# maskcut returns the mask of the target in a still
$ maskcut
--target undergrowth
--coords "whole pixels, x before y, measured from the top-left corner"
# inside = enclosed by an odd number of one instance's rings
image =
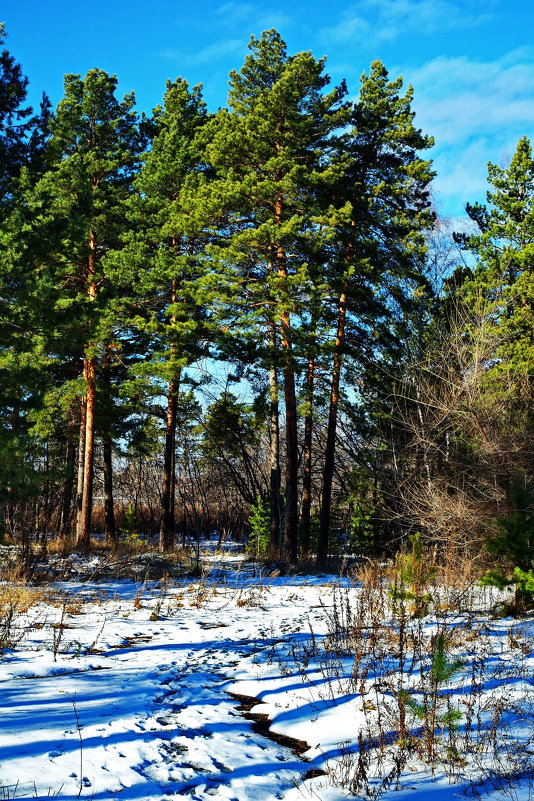
[[[516,622],[508,623],[508,648],[503,654],[495,650],[499,632],[480,615],[480,603],[491,609],[492,596],[475,587],[470,570],[446,585],[440,571],[420,549],[417,541],[411,552],[388,567],[370,561],[354,574],[353,586],[337,586],[330,601],[323,606],[327,632],[321,637],[310,627],[309,636],[288,640],[274,653],[282,672],[289,659],[295,663],[304,683],[313,686],[319,700],[336,704],[341,696],[358,698],[358,711],[354,721],[354,741],[339,744],[339,756],[327,761],[328,781],[363,799],[378,799],[388,790],[399,788],[407,771],[440,772],[470,795],[483,795],[485,786],[513,800],[518,786],[529,780],[529,798],[534,798],[534,689],[529,661],[534,648],[530,627]]]

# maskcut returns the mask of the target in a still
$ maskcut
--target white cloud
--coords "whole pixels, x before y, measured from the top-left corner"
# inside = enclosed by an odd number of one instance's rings
[[[460,214],[466,203],[475,201],[484,202],[487,189],[487,163],[491,156],[493,148],[491,143],[486,139],[482,139],[466,144],[465,148],[459,151],[450,149],[438,151],[435,155],[434,165],[437,175],[433,187],[434,202],[439,213],[448,215],[453,214]]]
[[[512,156],[521,135],[534,135],[534,105],[532,101],[532,87],[534,83],[534,48],[521,48],[492,61],[475,60],[464,57],[438,57],[415,69],[396,69],[391,71],[392,77],[401,72],[414,86],[414,107],[417,125],[426,133],[433,135],[436,141],[435,164],[438,174],[436,185],[439,196],[457,205],[466,201],[484,200],[487,185],[486,181],[488,161],[499,164]]]
[[[215,10],[215,15],[221,25],[232,28],[236,28],[241,32],[258,35],[264,30],[268,30],[274,28],[282,32],[290,26],[292,22],[291,18],[286,14],[256,5],[230,0]]]
[[[414,87],[415,97],[414,104],[418,122],[425,131],[434,135],[438,145],[447,146],[457,144],[471,137],[500,135],[505,137],[514,132],[531,133],[534,129],[534,105],[532,101],[532,87],[534,83],[534,49],[513,51],[494,61],[471,60],[466,57],[438,57],[419,68],[400,70]]]
[[[243,41],[239,38],[233,39],[226,39],[214,42],[206,47],[189,56],[190,63],[199,64],[210,64],[229,55],[241,53],[243,49]]]
[[[236,67],[240,65],[246,52],[247,39],[252,35],[259,36],[262,31],[274,28],[282,32],[291,25],[291,18],[287,15],[235,0],[229,0],[214,10],[212,18],[210,33],[211,43],[194,52],[189,47],[177,48],[172,47],[159,50],[156,55],[165,60],[190,66],[212,65],[232,57],[238,57],[231,66]],[[195,17],[190,20],[190,24],[205,31],[206,20]]]
[[[355,13],[346,12],[338,24],[334,26],[322,29],[320,32],[321,37],[328,43],[334,43],[339,44],[348,42],[355,39],[366,38],[370,33],[371,29],[371,25],[369,21]]]
[[[251,4],[235,2],[232,0],[217,8],[215,14],[229,24],[232,24],[237,22],[248,21],[254,13],[254,8]]]
[[[415,28],[427,33],[454,28],[458,29],[475,26],[490,19],[490,15],[486,13],[469,12],[465,2],[461,4],[447,0],[365,0],[363,5],[378,12],[380,18],[388,29],[388,35],[392,36],[409,29]]]
[[[489,13],[470,12],[464,3],[453,2],[452,0],[361,0],[358,5],[351,6],[345,11],[337,24],[323,29],[320,33],[328,43],[340,43],[363,38],[367,44],[375,45],[382,42],[391,41],[410,32],[428,34],[445,30],[473,27],[492,18]]]
[[[169,48],[159,51],[160,57],[170,61],[182,63],[186,65],[197,65],[212,64],[229,55],[242,53],[243,49],[243,43],[242,39],[224,39],[215,42],[195,52],[184,49],[184,50]]]

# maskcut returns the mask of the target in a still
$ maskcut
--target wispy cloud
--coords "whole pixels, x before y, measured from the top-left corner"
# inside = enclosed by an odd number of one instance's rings
[[[190,62],[196,64],[211,64],[229,55],[240,54],[243,49],[243,40],[240,38],[226,39],[220,41],[216,41],[206,47],[199,50],[189,56]]]
[[[217,17],[223,19],[228,24],[233,24],[245,21],[249,21],[254,14],[254,7],[248,3],[241,3],[230,0],[216,9],[215,13]]]
[[[239,57],[233,66],[238,66],[246,50],[247,38],[251,35],[259,36],[263,30],[275,28],[283,33],[291,24],[291,18],[287,15],[249,4],[230,0],[213,11],[210,28],[210,44],[194,52],[190,47],[172,47],[159,50],[157,56],[170,62],[190,66],[217,65],[225,61],[230,57]],[[198,19],[193,19],[192,24],[199,27],[200,23]],[[201,25],[205,26],[205,19]]]
[[[493,61],[472,60],[466,57],[438,57],[418,68],[405,71],[405,75],[415,87],[415,105],[419,121],[427,131],[434,134],[439,144],[444,146],[456,144],[472,136],[487,136],[520,130],[527,134],[534,130],[534,105],[532,101],[532,87],[534,83],[534,48],[522,48]]]
[[[243,51],[243,39],[232,38],[216,41],[206,47],[194,52],[188,49],[169,48],[159,51],[160,57],[172,62],[177,62],[189,65],[197,65],[214,64],[230,55],[239,54]]]
[[[214,15],[218,23],[226,27],[238,30],[242,33],[258,35],[261,31],[275,28],[283,34],[285,30],[291,26],[292,20],[288,14],[257,5],[230,0],[217,8]]]
[[[460,3],[449,0],[362,0],[356,5],[350,6],[344,13],[337,24],[322,29],[321,34],[328,43],[340,43],[358,39],[374,45],[382,42],[391,41],[410,32],[428,34],[445,30],[473,27],[491,19],[491,14],[487,12],[470,11],[465,2]]]
[[[518,140],[523,134],[531,137],[534,133],[534,105],[532,101],[532,87],[534,83],[534,48],[521,48],[492,61],[475,60],[464,57],[438,57],[415,69],[394,70],[392,76],[404,71],[404,77],[414,85],[414,108],[417,114],[416,121],[425,133],[432,134],[436,139],[435,161],[438,172],[437,189],[443,197],[456,198],[456,203],[485,198],[487,162],[499,163],[510,158],[514,151]]]

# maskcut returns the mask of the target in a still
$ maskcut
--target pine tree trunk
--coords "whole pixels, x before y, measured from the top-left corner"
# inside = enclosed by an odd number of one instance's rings
[[[298,552],[298,453],[296,396],[293,366],[291,361],[284,366],[284,387],[286,414],[286,510],[285,533],[285,547],[286,555],[292,563],[297,562]],[[289,344],[285,345],[282,339],[282,345],[287,348],[289,355],[290,351]]]
[[[69,533],[71,518],[71,510],[74,485],[75,463],[75,422],[71,412],[68,423],[65,459],[65,468],[66,476],[64,484],[59,531],[61,537],[66,538]]]
[[[104,500],[105,522],[105,536],[108,543],[115,546],[117,541],[117,536],[114,509],[113,486],[112,447],[112,442],[108,426],[107,426],[102,435],[103,445],[103,478]]]
[[[311,519],[312,471],[312,444],[313,422],[312,417],[315,363],[315,357],[311,356],[308,360],[306,379],[306,408],[304,426],[303,481],[302,492],[301,529],[301,556],[306,556],[310,551]]]
[[[176,536],[176,424],[175,426],[175,431],[172,456],[171,479],[171,486],[170,503],[169,518],[171,530],[174,534],[174,539]]]
[[[163,473],[159,546],[160,552],[166,552],[172,549],[174,533],[173,526],[174,511],[173,507],[174,489],[174,459],[177,413],[177,399],[179,384],[179,377],[175,380],[170,382],[168,391],[166,425]]]
[[[96,357],[90,356],[85,358],[85,364],[84,371],[86,379],[86,418],[83,469],[83,488],[81,514],[81,524],[77,543],[87,552],[90,544],[92,512],[93,488],[94,458],[95,415],[96,401]]]
[[[46,558],[50,518],[50,470],[49,447],[49,443],[47,440],[45,447],[45,479],[43,489],[43,519],[40,539],[41,551],[41,558]]]
[[[6,521],[5,528],[11,542],[14,542],[16,532],[15,531],[15,504],[10,500],[13,496],[13,488],[9,485],[7,488],[9,501],[6,506],[6,514],[5,519]],[[18,435],[20,428],[20,412],[18,402],[15,401],[11,417],[12,432],[16,436]]]
[[[85,347],[84,358],[84,368],[83,372],[86,384],[86,409],[85,432],[83,464],[83,488],[80,515],[80,524],[78,532],[78,544],[82,546],[85,551],[89,550],[91,529],[93,492],[94,452],[96,393],[96,357],[93,353],[94,343],[90,343]],[[90,302],[94,302],[97,295],[96,273],[97,247],[95,231],[91,229],[89,233],[89,254],[87,266],[87,297]]]
[[[278,553],[282,558],[282,549],[280,495],[280,442],[279,419],[278,384],[277,368],[272,362],[269,369],[269,412],[270,468],[270,546],[272,551]],[[270,323],[270,342],[272,353],[272,358],[274,361],[276,350],[276,331],[274,323]]]
[[[180,381],[179,369],[169,383],[167,405],[163,474],[159,544],[160,552],[167,552],[173,548],[175,533],[175,459],[176,432],[177,416],[177,403]],[[171,304],[176,304],[178,297],[179,279],[173,279],[171,285]],[[175,341],[171,339],[171,359],[175,361],[177,349]],[[175,250],[179,247],[179,241],[174,237],[171,244]],[[171,316],[171,324],[176,324],[177,319],[174,312]]]
[[[298,445],[297,412],[294,367],[291,341],[290,336],[290,314],[283,311],[281,317],[281,340],[284,364],[283,372],[284,378],[285,419],[286,433],[286,481],[285,485],[286,497],[285,539],[284,544],[285,556],[293,563],[297,561],[298,555]]]
[[[15,508],[13,504],[6,504],[4,511],[4,527],[6,534],[12,543],[15,533],[14,528],[14,524]]]
[[[106,414],[102,428],[103,458],[103,485],[104,499],[105,533],[106,540],[110,545],[115,546],[117,539],[116,525],[114,508],[113,485],[113,475],[112,442],[109,416]],[[103,362],[103,373],[102,377],[109,404],[111,397],[111,372],[112,348],[109,342],[106,346],[105,356]]]
[[[348,287],[345,283],[338,302],[338,322],[334,353],[334,357],[331,384],[330,400],[326,447],[323,474],[323,484],[319,534],[318,539],[317,560],[318,564],[324,563],[328,555],[333,477],[334,469],[340,382],[342,359],[342,348],[345,337],[345,328],[347,309],[347,295]]]
[[[80,424],[78,450],[77,484],[76,499],[76,537],[78,543],[80,540],[82,525],[82,511],[83,499],[84,477],[85,444],[87,409],[87,396],[85,392],[81,400],[80,413]]]
[[[285,478],[286,508],[284,546],[285,556],[290,562],[295,563],[298,557],[298,442],[297,411],[294,366],[291,337],[291,323],[290,314],[286,306],[288,288],[287,283],[287,261],[284,249],[279,245],[276,250],[278,276],[281,280],[282,290],[280,322],[281,341],[283,362],[286,440],[286,463]],[[275,217],[277,225],[282,225],[283,200],[281,194],[276,198],[275,207]],[[276,144],[278,153],[280,143]]]
[[[428,461],[427,442],[427,434],[422,411],[423,406],[420,389],[420,383],[416,374],[415,382],[416,400],[417,415],[420,428],[416,453],[416,460],[418,476],[421,472],[421,465],[425,466],[424,467],[428,491],[432,493],[432,487],[430,466]],[[424,333],[423,310],[421,301],[418,305],[418,317],[417,315],[418,328],[417,364],[421,365],[423,357],[423,339]]]

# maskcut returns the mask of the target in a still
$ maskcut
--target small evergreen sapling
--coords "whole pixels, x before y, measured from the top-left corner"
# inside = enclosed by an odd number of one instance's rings
[[[248,521],[251,527],[251,533],[247,545],[247,549],[248,553],[256,558],[263,556],[267,553],[270,542],[270,519],[269,506],[263,497],[259,495],[251,509],[251,513]]]
[[[496,536],[487,541],[486,547],[492,554],[505,560],[511,565],[511,571],[503,568],[487,571],[480,583],[487,586],[495,586],[502,589],[515,584],[515,610],[522,610],[534,603],[534,514],[532,510],[532,493],[527,478],[521,470],[513,475],[510,486],[509,496],[513,511],[509,516],[497,518],[495,522],[498,532]]]
[[[424,617],[428,612],[429,606],[432,601],[432,596],[427,587],[434,579],[436,570],[433,565],[429,565],[427,556],[423,551],[420,533],[415,533],[410,539],[412,549],[410,554],[397,554],[393,583],[390,589],[390,595],[395,606],[407,600],[411,602],[409,608],[410,614],[417,618]]]
[[[448,660],[448,643],[446,634],[439,631],[433,640],[431,667],[425,678],[422,701],[418,701],[405,690],[401,690],[399,695],[402,702],[415,718],[423,723],[426,753],[433,764],[436,757],[436,730],[446,731],[450,735],[457,729],[461,714],[459,710],[450,705],[448,696],[442,692],[444,685],[462,668],[464,663],[461,659]],[[454,744],[448,744],[447,753],[450,759],[457,756]]]
[[[139,531],[139,527],[141,522],[132,504],[129,504],[124,512],[122,523],[119,529],[119,541],[123,544],[136,547],[142,544],[142,540]]]

